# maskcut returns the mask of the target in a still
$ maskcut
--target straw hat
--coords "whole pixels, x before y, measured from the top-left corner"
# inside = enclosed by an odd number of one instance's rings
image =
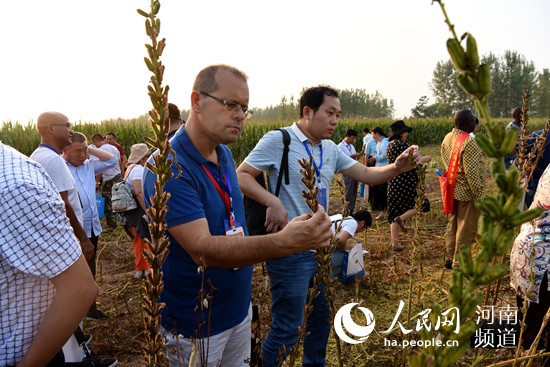
[[[146,144],[142,143],[138,143],[131,146],[131,153],[129,157],[128,158],[128,163],[132,164],[136,164],[140,162],[143,158],[149,155],[149,149]]]

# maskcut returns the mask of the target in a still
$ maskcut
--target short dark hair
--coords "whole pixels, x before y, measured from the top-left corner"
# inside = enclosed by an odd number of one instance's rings
[[[338,98],[338,94],[336,90],[328,86],[320,86],[312,87],[304,90],[299,100],[299,118],[305,117],[303,115],[303,110],[306,106],[310,108],[316,113],[319,108],[323,103],[325,96],[334,97]]]
[[[345,134],[346,137],[350,137],[352,136],[356,137],[358,136],[357,131],[356,131],[353,129],[348,129]]]
[[[116,134],[112,132],[109,132],[105,134],[105,137],[109,135],[113,136],[113,137],[116,141]]]
[[[201,70],[198,74],[193,85],[193,90],[198,92],[211,93],[217,90],[218,86],[215,79],[216,73],[219,71],[227,71],[246,82],[248,78],[246,74],[235,67],[223,64],[217,64],[215,65],[211,65]]]
[[[368,127],[364,127],[362,131],[367,134],[370,133],[370,129]]]
[[[85,135],[79,132],[73,132],[71,139],[73,143],[74,142],[83,143],[87,141],[87,139]]]
[[[365,223],[365,227],[370,227],[372,224],[372,219],[369,211],[365,210],[360,210],[351,215],[356,221],[364,221]]]
[[[178,122],[178,124],[181,120],[181,113],[179,109],[176,105],[172,103],[168,103],[169,118],[171,122]]]
[[[523,112],[521,107],[517,107],[512,110],[512,115],[514,119],[519,118],[517,119],[521,120]]]
[[[454,118],[454,124],[457,129],[470,133],[475,131],[475,128],[479,122],[479,121],[470,109],[463,109],[455,113]]]
[[[92,135],[91,139],[92,141],[97,140],[104,141],[104,139],[103,135],[99,134],[100,133],[96,133]]]

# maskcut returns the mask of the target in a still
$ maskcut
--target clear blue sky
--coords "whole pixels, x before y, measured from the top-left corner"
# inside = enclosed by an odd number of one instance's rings
[[[162,22],[161,36],[168,39],[163,61],[166,66],[165,83],[171,85],[170,100],[181,108],[187,108],[193,79],[199,70],[212,63],[228,63],[249,74],[250,106],[261,107],[278,103],[283,95],[298,97],[302,88],[323,83],[341,89],[362,88],[371,94],[377,90],[394,101],[398,117],[408,115],[422,94],[431,96],[429,88],[432,72],[437,62],[448,58],[444,42],[450,35],[438,4],[432,5],[430,0],[354,1],[301,0],[259,1],[199,1],[163,0],[159,16]],[[148,9],[149,1],[119,0],[19,0],[3,2],[0,26],[2,53],[0,61],[1,84],[0,93],[0,121],[13,120],[27,122],[48,109],[65,113],[72,120],[95,121],[115,117],[132,118],[146,112],[150,107],[146,89],[150,75],[144,63],[146,37],[143,18],[136,13],[137,8]],[[477,38],[480,52],[500,55],[507,49],[515,50],[534,62],[539,71],[550,66],[550,29],[547,18],[550,13],[550,0],[446,0],[447,10],[459,33],[470,32]]]

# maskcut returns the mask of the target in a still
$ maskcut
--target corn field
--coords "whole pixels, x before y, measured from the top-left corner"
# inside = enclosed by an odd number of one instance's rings
[[[73,125],[73,130],[80,132],[87,136],[89,140],[94,133],[99,133],[104,135],[109,132],[116,133],[118,142],[125,148],[128,155],[130,146],[136,143],[144,142],[144,136],[153,137],[153,133],[149,123],[140,119],[107,121],[96,124],[78,122]],[[415,128],[409,139],[410,144],[416,144],[420,146],[436,145],[441,143],[444,137],[453,128],[453,120],[449,119],[412,119],[405,121]],[[31,154],[39,144],[40,140],[35,124],[25,124],[4,122],[0,130],[0,141],[11,146],[27,156]],[[269,131],[284,126],[290,125],[293,121],[283,122],[255,121],[246,121],[241,138],[235,143],[230,146],[237,163],[241,163],[263,135]],[[332,137],[333,142],[339,143],[343,138],[346,130],[350,128],[355,129],[361,138],[361,132],[364,127],[374,128],[379,125],[389,136],[389,127],[393,121],[389,119],[376,119],[354,120],[341,120]],[[530,124],[532,130],[542,129],[547,121],[543,119],[531,119]],[[362,139],[358,138],[356,142],[356,149],[361,150]],[[484,132],[485,128],[481,127],[480,132]],[[507,122],[511,119],[500,119]]]

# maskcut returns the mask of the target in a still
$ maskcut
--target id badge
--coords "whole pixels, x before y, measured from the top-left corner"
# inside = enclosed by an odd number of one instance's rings
[[[226,219],[224,222],[225,230],[225,234],[229,236],[244,236],[244,230],[243,228],[238,221],[235,221],[235,225],[232,227],[229,222],[230,221]]]
[[[238,226],[240,227],[237,227],[227,230],[226,233],[227,236],[244,236],[244,231],[242,226]]]
[[[317,198],[319,204],[322,205],[326,212],[327,209],[328,211],[328,202],[327,189],[325,188],[319,188],[319,192]]]

